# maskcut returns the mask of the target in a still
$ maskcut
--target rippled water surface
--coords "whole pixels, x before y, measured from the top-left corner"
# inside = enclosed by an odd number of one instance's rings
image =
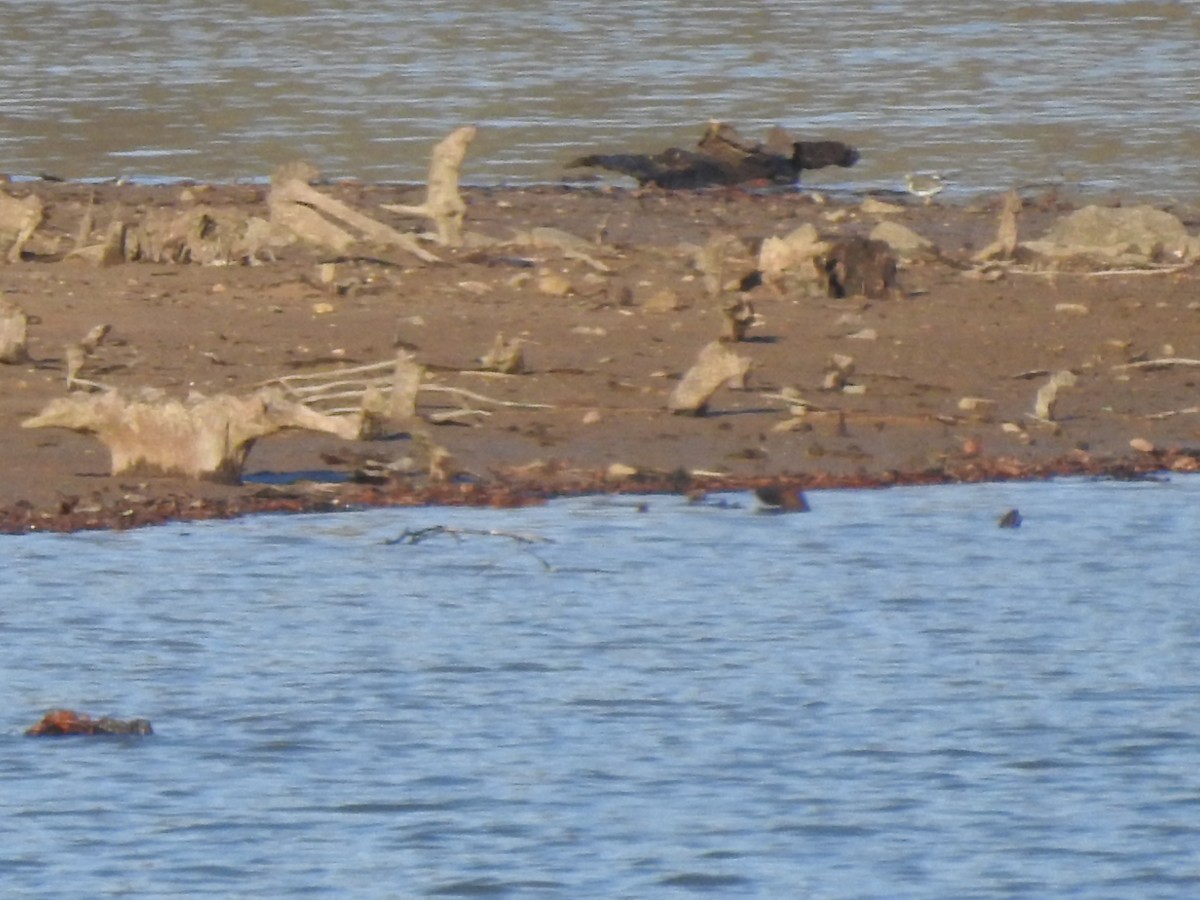
[[[673,497],[574,500],[519,512],[427,509],[180,525],[122,534],[36,535],[0,540],[5,585],[0,624],[7,650],[0,659],[0,891],[5,895],[427,896],[662,897],[1186,897],[1200,880],[1200,609],[1195,596],[1199,478],[1160,483],[1064,483],[814,493],[810,515],[756,515],[748,494],[697,507]],[[20,731],[54,705],[151,719],[158,733],[143,739],[26,739]],[[387,543],[403,531],[441,525],[506,535],[442,534],[412,545]],[[1024,527],[1001,531],[995,521],[1011,505],[1023,511]]]
[[[422,180],[431,143],[458,125],[473,121],[482,128],[464,174],[476,184],[557,180],[571,157],[598,148],[654,150],[693,142],[706,119],[726,119],[755,134],[778,122],[804,136],[842,138],[863,148],[863,161],[855,170],[813,174],[814,183],[898,188],[908,170],[949,170],[956,190],[977,191],[1048,182],[1161,197],[1200,198],[1200,164],[1194,151],[1200,118],[1200,81],[1195,77],[1200,11],[1192,0],[961,0],[957,2],[780,0],[735,4],[637,0],[627,2],[422,0],[410,2],[153,2],[0,0],[0,171],[86,177],[127,175],[224,179],[265,176],[277,163],[308,156],[331,175],[380,180]]]

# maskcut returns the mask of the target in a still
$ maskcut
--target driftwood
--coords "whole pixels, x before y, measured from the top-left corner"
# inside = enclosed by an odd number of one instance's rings
[[[402,248],[426,262],[438,262],[438,257],[422,248],[414,236],[400,232],[318,191],[308,183],[318,176],[316,169],[304,163],[292,163],[280,167],[272,176],[272,186],[268,198],[272,226],[286,229],[307,242],[341,253],[346,251],[356,243],[365,242]]]
[[[263,389],[244,397],[221,395],[189,398],[185,403],[174,399],[127,399],[115,391],[52,400],[39,414],[21,423],[26,428],[59,427],[98,437],[111,453],[111,474],[143,470],[238,484],[247,455],[257,439],[290,428],[322,431],[350,440],[358,436],[359,422],[345,418],[324,415],[285,398],[277,391]]]
[[[701,416],[705,414],[712,395],[724,385],[729,384],[737,388],[743,388],[752,363],[749,358],[739,357],[720,341],[715,341],[702,348],[694,365],[686,373],[669,397],[668,408],[673,413]]]
[[[151,724],[147,719],[136,718],[129,720],[121,720],[107,716],[95,719],[86,714],[81,714],[72,710],[58,709],[49,712],[37,723],[25,731],[25,736],[60,736],[83,735],[89,736],[148,735],[154,734]]]
[[[986,262],[996,260],[1010,260],[1014,258],[1018,245],[1018,233],[1017,218],[1023,207],[1021,198],[1015,190],[1010,190],[1005,196],[1000,214],[996,240],[973,256],[973,262]]]
[[[483,369],[504,374],[519,374],[525,371],[525,364],[522,346],[523,342],[520,338],[506,339],[503,333],[498,333],[487,353],[480,358],[480,362]]]
[[[1054,422],[1054,409],[1060,389],[1074,386],[1077,382],[1077,376],[1069,370],[1062,370],[1053,374],[1049,380],[1038,389],[1035,399],[1034,417],[1045,422]]]
[[[414,206],[395,204],[384,204],[382,208],[399,214],[431,218],[436,225],[438,244],[454,247],[461,246],[464,220],[467,208],[459,190],[461,170],[467,150],[477,133],[476,126],[464,126],[454,131],[437,145],[433,151],[427,186],[427,197],[424,203]]]
[[[417,416],[416,401],[424,374],[424,370],[409,353],[400,350],[395,361],[389,390],[385,392],[379,384],[369,384],[363,391],[359,437],[367,440],[383,437],[394,433]]]
[[[724,324],[722,335],[723,340],[736,343],[745,340],[747,330],[756,322],[756,315],[753,305],[743,297],[739,297],[736,301],[722,308],[722,313]]]
[[[28,318],[20,308],[0,294],[0,363],[11,364],[19,364],[28,361],[27,341]]]
[[[18,200],[0,191],[0,240],[12,242],[5,253],[5,260],[10,263],[19,262],[25,245],[43,220],[44,212],[42,201],[34,195]]]
[[[671,148],[656,154],[598,154],[581,157],[569,163],[568,168],[599,167],[631,176],[643,186],[650,184],[667,189],[688,189],[753,182],[792,184],[798,181],[803,170],[835,166],[850,167],[859,160],[859,152],[852,147],[837,141],[806,142],[793,140],[783,129],[775,128],[765,144],[748,141],[727,124],[711,121],[694,151]]]
[[[65,352],[66,366],[66,384],[68,392],[77,386],[93,389],[103,389],[102,385],[79,377],[81,371],[86,362],[94,353],[111,329],[110,324],[102,324],[92,328],[80,341],[73,344],[67,345]]]

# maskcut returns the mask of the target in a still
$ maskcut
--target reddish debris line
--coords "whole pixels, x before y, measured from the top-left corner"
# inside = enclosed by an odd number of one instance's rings
[[[24,502],[0,510],[0,534],[118,530],[175,522],[234,518],[249,514],[341,511],[379,507],[416,506],[466,506],[516,508],[539,504],[556,497],[608,494],[676,494],[694,496],[706,493],[762,489],[808,490],[1036,480],[1074,475],[1123,480],[1142,478],[1163,472],[1200,472],[1200,450],[1174,450],[1140,454],[1134,459],[1098,459],[1080,451],[1049,461],[1029,463],[1010,457],[964,459],[919,472],[882,471],[847,475],[827,473],[762,476],[696,477],[682,470],[643,472],[615,483],[602,472],[550,466],[541,471],[503,474],[487,480],[432,484],[422,480],[397,480],[380,485],[344,484],[332,492],[324,485],[319,493],[298,487],[266,489],[225,500],[174,495],[145,499],[117,501],[107,507],[80,512],[67,502],[52,510],[39,510]]]
[[[59,709],[50,711],[36,724],[25,731],[26,736],[106,735],[148,735],[153,734],[151,723],[145,719],[118,720],[107,716],[95,719],[88,715],[78,713],[72,710]]]

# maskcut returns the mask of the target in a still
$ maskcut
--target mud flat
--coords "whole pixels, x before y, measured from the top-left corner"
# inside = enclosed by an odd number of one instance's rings
[[[366,240],[338,249],[265,238],[247,249],[224,243],[207,258],[164,240],[140,255],[121,252],[113,237],[151,222],[193,221],[202,241],[233,222],[270,221],[267,185],[129,185],[25,182],[1,186],[9,199],[41,202],[42,220],[28,238],[0,233],[13,260],[0,266],[0,293],[24,323],[23,349],[0,367],[1,529],[11,532],[116,527],[255,512],[419,503],[521,504],[562,493],[612,490],[693,492],[784,482],[810,487],[1043,477],[1064,472],[1118,476],[1200,469],[1200,296],[1192,251],[1159,244],[1129,256],[1041,255],[1025,250],[1086,203],[1056,192],[1022,197],[1016,208],[1017,241],[999,253],[1005,199],[999,195],[951,205],[904,196],[821,196],[801,190],[720,189],[680,192],[581,185],[462,190],[467,207],[461,246],[422,243],[432,257]],[[69,430],[20,427],[56,399],[106,391],[245,396],[268,384],[287,390],[357,380],[386,369],[403,352],[421,367],[415,414],[363,439],[292,430],[255,441],[236,484],[134,471],[113,476],[109,451],[95,437]],[[837,266],[818,254],[764,273],[763,245],[810,225],[823,242],[878,241],[880,223],[897,267],[890,284],[839,291]],[[314,184],[321,194],[407,235],[428,224],[386,210],[424,204],[423,185]],[[749,365],[741,386],[718,383],[698,415],[672,412],[671,396],[705,347],[723,338],[723,348]],[[1166,210],[1194,234],[1198,216],[1182,208]],[[353,397],[323,401],[327,412],[358,405]],[[895,226],[929,242],[905,246]]]

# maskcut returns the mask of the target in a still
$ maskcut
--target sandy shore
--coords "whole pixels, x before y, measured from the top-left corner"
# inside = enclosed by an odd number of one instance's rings
[[[4,475],[0,483],[0,520],[9,531],[111,526],[266,509],[332,508],[383,502],[518,502],[564,490],[694,490],[783,479],[816,485],[1042,476],[1054,472],[1124,473],[1196,467],[1198,418],[1194,366],[1128,367],[1154,358],[1200,358],[1200,306],[1195,268],[1149,274],[1013,273],[991,280],[967,276],[969,257],[994,238],[1000,197],[954,207],[886,197],[905,208],[888,216],[933,241],[936,255],[902,264],[897,297],[834,299],[805,290],[758,287],[746,293],[758,316],[745,341],[731,346],[754,365],[746,390],[720,389],[705,417],[670,415],[666,399],[702,347],[722,333],[722,307],[737,295],[719,287],[750,271],[758,244],[810,221],[827,235],[867,234],[881,217],[862,212],[859,198],[818,200],[803,192],[768,195],[739,191],[676,193],[557,187],[468,191],[468,231],[500,238],[541,225],[564,229],[595,243],[590,259],[568,258],[558,249],[520,246],[439,251],[446,262],[428,265],[402,253],[338,257],[296,245],[255,267],[138,263],[98,266],[65,257],[94,189],[96,232],[110,219],[200,200],[265,216],[265,186],[98,186],[36,183],[6,186],[10,196],[37,193],[47,205],[47,221],[23,261],[0,267],[0,291],[30,317],[30,363],[0,366]],[[386,361],[403,345],[427,368],[427,384],[459,388],[487,398],[444,425],[423,421],[396,439],[356,443],[299,431],[264,439],[252,449],[243,486],[219,485],[151,475],[111,477],[107,450],[92,437],[61,430],[22,430],[20,423],[66,391],[64,347],[101,322],[113,327],[81,375],[115,389],[245,393],[273,377]],[[404,229],[413,226],[379,211],[380,203],[418,203],[420,188],[339,184],[321,189]],[[1079,202],[1046,195],[1027,198],[1020,222],[1022,237],[1039,235]],[[498,333],[523,339],[523,374],[480,372],[480,361]],[[736,252],[714,282],[697,264],[697,250],[723,234],[745,247],[745,272]],[[1052,423],[1033,419],[1035,394],[1051,373],[1066,369],[1078,379],[1059,395]],[[422,392],[422,419],[462,406],[453,393]],[[450,451],[447,483],[429,478],[429,446]],[[847,375],[830,380],[833,357],[853,359]]]

